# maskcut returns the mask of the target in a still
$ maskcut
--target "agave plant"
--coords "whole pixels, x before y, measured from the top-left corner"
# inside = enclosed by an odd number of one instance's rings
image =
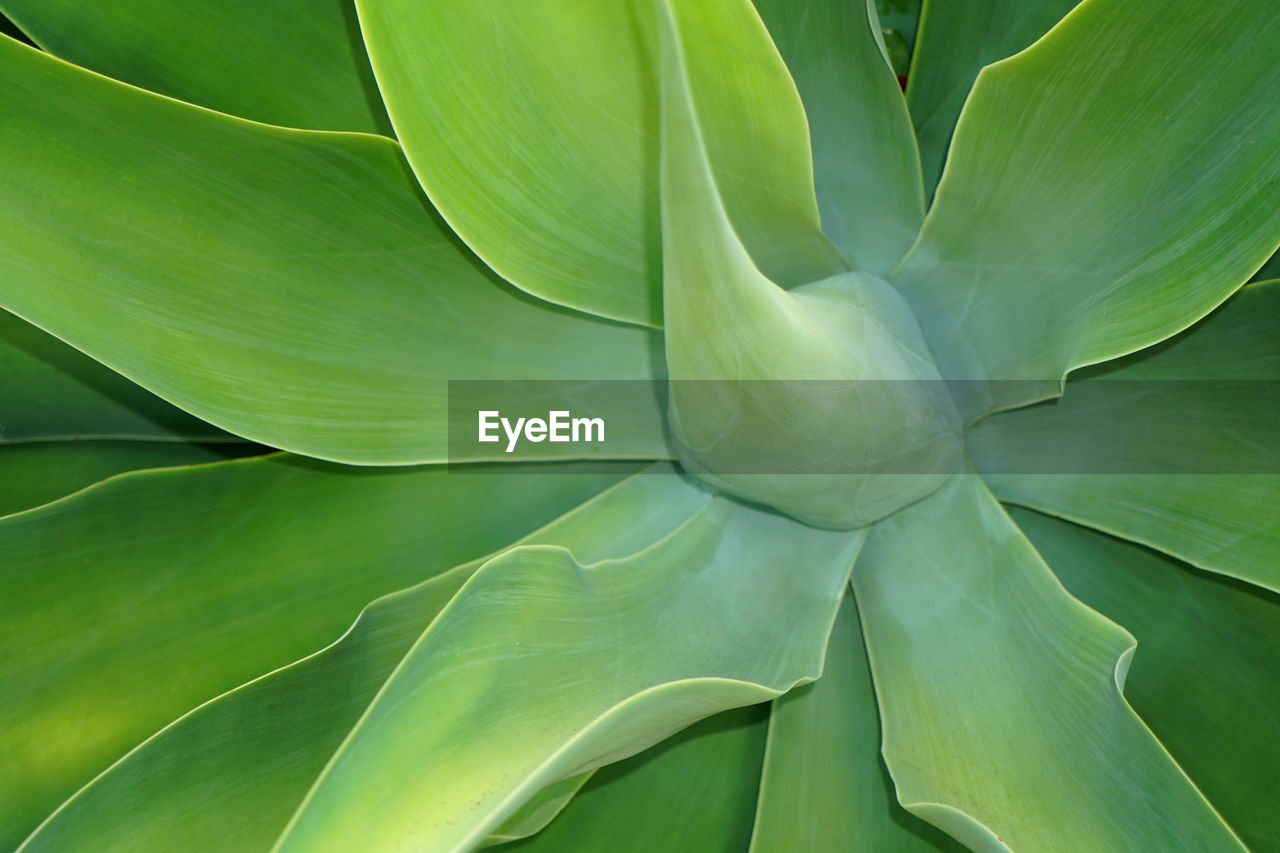
[[[460,851],[497,843],[526,851],[1170,851],[1280,850],[1280,397],[1280,282],[1248,283],[1280,245],[1280,7],[1269,0],[991,0],[882,5],[843,0],[234,0],[197,4],[147,0],[3,0],[0,216],[0,472],[0,847],[28,851]],[[557,411],[593,435],[557,439]]]

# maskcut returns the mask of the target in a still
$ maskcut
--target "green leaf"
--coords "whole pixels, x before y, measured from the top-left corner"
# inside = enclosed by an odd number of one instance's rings
[[[816,0],[804,4],[788,0],[757,0],[756,4],[797,85],[804,102],[812,138],[815,181],[823,229],[856,267],[883,277],[900,261],[915,239],[924,215],[920,169],[913,131],[899,84],[880,47],[873,10],[851,0]]]
[[[1185,565],[1143,548],[1032,512],[1015,508],[1011,515],[1071,592],[1106,614],[1123,622],[1139,641],[1125,693],[1146,722],[1248,845],[1256,851],[1277,849],[1275,792],[1280,788],[1280,682],[1275,676],[1280,660],[1280,599],[1244,584],[1195,572]]]
[[[756,267],[728,216],[705,142],[707,134],[690,87],[684,59],[693,36],[665,2],[660,21],[663,51],[662,197],[667,361],[671,378],[668,413],[674,445],[686,470],[720,489],[775,508],[809,524],[846,529],[866,525],[935,489],[955,467],[960,453],[958,418],[908,306],[886,282],[864,273],[844,273],[787,292]],[[840,452],[832,453],[832,436],[841,435]]]
[[[410,652],[331,761],[277,845],[278,851],[408,847],[422,851],[453,850],[479,843],[541,788],[640,751],[693,722],[721,710],[769,699],[817,676],[831,623],[863,532],[835,533],[811,528],[719,497],[671,535],[631,557],[584,566],[564,549],[530,546],[507,551],[478,571]],[[376,799],[360,796],[375,780],[400,780]]]
[[[109,3],[87,3],[76,0],[0,0],[0,7],[45,50],[68,61],[131,84],[198,105],[271,124],[331,130],[386,132],[390,129],[364,49],[351,0],[221,0],[194,8],[167,0],[113,0]]]
[[[505,279],[544,299],[617,319],[654,325],[661,323],[661,250],[658,202],[659,118],[656,32],[653,0],[596,0],[591,3],[476,1],[460,4],[421,3],[416,0],[358,0],[357,5],[371,60],[397,133],[418,178],[443,216],[471,248]],[[785,67],[749,0],[680,0],[679,12],[694,47],[689,58],[695,95],[707,119],[707,138],[731,215],[755,259],[769,275],[790,287],[846,268],[837,251],[821,236],[803,107]]]
[[[178,719],[137,747],[63,805],[26,844],[25,851],[96,849],[124,853],[165,848],[179,832],[189,850],[234,852],[268,849],[328,759],[415,640],[484,560],[479,558],[371,603],[338,641],[320,651],[222,695]],[[640,549],[674,529],[711,498],[661,466],[607,490],[520,541],[527,543],[561,543],[585,561],[621,556]],[[561,477],[560,495],[547,491],[541,516],[566,509],[572,477]],[[525,472],[507,478],[516,487],[522,478],[552,486],[555,479]],[[453,479],[478,479],[454,472]],[[433,567],[419,565],[425,575]]]
[[[1031,48],[982,71],[959,121],[944,177],[916,245],[892,278],[915,308],[946,378],[1020,380],[970,394],[962,407],[972,416],[1056,395],[1066,371],[1130,353],[1173,335],[1208,313],[1247,280],[1280,243],[1280,117],[1280,60],[1267,46],[1280,40],[1280,7],[1242,0],[1208,4],[1194,0],[1089,0]]]
[[[1075,373],[1060,400],[990,417],[972,429],[967,442],[974,461],[1000,499],[1022,504],[1152,546],[1194,565],[1280,591],[1280,397],[1280,281],[1247,286],[1212,316],[1177,338],[1126,359]]]
[[[595,771],[588,772],[564,779],[541,790],[523,805],[500,827],[487,837],[482,847],[497,846],[534,835],[542,830],[563,810],[594,775]]]
[[[1271,280],[1280,279],[1280,252],[1277,252],[1257,271],[1251,281],[1259,282]]]
[[[545,831],[527,841],[504,848],[512,853],[555,853],[578,850],[607,850],[613,853],[648,853],[659,849],[665,853],[704,853],[742,851],[748,844],[764,746],[767,706],[757,705],[720,713],[629,759],[602,768]]]
[[[942,828],[976,851],[1043,850],[1243,850],[1242,846],[1120,694],[1135,642],[1127,632],[1070,596],[975,475],[959,475],[938,493],[876,525],[852,574],[883,726],[883,752],[901,801],[911,811]]]
[[[173,442],[97,441],[58,441],[0,445],[0,516],[36,507],[118,474],[141,469],[194,465],[263,452],[259,446],[243,443],[204,445]]]
[[[931,199],[941,174],[954,128],[974,82],[983,66],[1002,60],[1026,48],[1062,19],[1080,0],[984,0],[980,2],[955,2],[951,0],[924,0],[906,95],[920,149],[926,195]]]
[[[369,464],[400,464],[448,459],[448,379],[649,379],[656,370],[653,335],[540,304],[496,281],[433,216],[393,142],[379,137],[276,129],[210,113],[99,78],[9,40],[0,40],[6,129],[0,148],[10,175],[0,189],[0,304],[199,417],[265,444],[336,461]],[[647,409],[619,424],[607,452],[626,458],[666,457],[663,418],[656,398]],[[556,444],[552,452],[590,453],[592,445]],[[28,140],[48,138],[58,144],[34,147]]]
[[[334,640],[369,600],[490,552],[561,513],[617,478],[609,473],[566,476],[575,466],[465,473],[443,467],[386,471],[342,468],[280,455],[263,459],[127,474],[83,494],[0,520],[0,548],[5,567],[0,605],[0,788],[0,846],[8,847],[103,767],[151,733],[201,702]]]
[[[822,677],[775,700],[769,723],[767,747],[750,853],[833,853],[846,850],[891,851],[898,853],[964,849],[929,824],[903,810],[895,798],[892,783],[880,757],[880,732],[872,684],[852,596],[846,596],[831,634]]]
[[[921,12],[922,0],[875,0],[875,7],[880,26],[887,40],[889,33],[897,34],[902,40],[909,59],[914,49]],[[904,68],[900,73],[905,75],[908,71]]]
[[[0,311],[0,443],[30,440],[111,438],[180,441],[232,440],[236,438],[181,411],[66,344],[8,312]]]

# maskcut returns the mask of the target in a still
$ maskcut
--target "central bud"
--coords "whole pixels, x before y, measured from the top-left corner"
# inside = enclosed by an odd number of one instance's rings
[[[869,274],[853,272],[822,234],[812,193],[811,163],[806,159],[755,160],[779,175],[743,174],[742,170],[714,168],[738,134],[717,133],[709,154],[686,69],[685,50],[707,50],[706,44],[683,45],[671,2],[659,2],[662,57],[661,207],[662,211],[665,344],[670,383],[668,420],[679,458],[688,471],[713,486],[817,526],[846,529],[867,525],[931,493],[963,465],[960,419],[909,306],[889,284]],[[758,193],[759,186],[809,187],[807,193]],[[714,109],[724,109],[723,92],[707,90]],[[747,139],[764,139],[769,112]],[[776,283],[812,282],[789,290]]]
[[[689,472],[721,490],[770,506],[809,524],[848,529],[869,524],[932,492],[963,463],[958,414],[924,344],[909,307],[887,283],[863,273],[846,273],[788,292],[770,283],[760,314],[740,319],[724,333],[680,334],[679,328],[667,332],[667,355],[671,377],[668,418],[680,461]]]

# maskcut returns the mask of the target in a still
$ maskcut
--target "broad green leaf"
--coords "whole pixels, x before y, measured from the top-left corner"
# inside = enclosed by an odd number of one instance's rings
[[[362,28],[389,114],[416,175],[441,214],[468,245],[506,280],[544,299],[611,318],[653,325],[661,324],[661,241],[658,204],[659,119],[658,58],[653,0],[471,0],[465,3],[424,3],[413,0],[357,0]],[[804,109],[786,69],[749,0],[680,0],[677,11],[689,33],[692,88],[706,117],[708,142],[730,213],[757,263],[771,276],[789,286],[824,277],[845,267],[838,253],[820,233]]]
[[[918,141],[926,193],[931,200],[941,174],[954,127],[980,69],[1025,49],[1061,20],[1080,0],[983,0],[979,2],[956,2],[952,0],[924,0],[906,93],[906,97]]]
[[[629,759],[601,769],[546,830],[529,840],[503,848],[514,853],[562,853],[566,851],[608,850],[612,853],[707,853],[743,851],[748,843],[761,767],[768,705],[757,705],[720,713]]]
[[[351,0],[224,0],[195,4],[158,0],[113,0],[107,4],[74,0],[0,0],[0,7],[45,50],[68,61],[131,84],[209,108],[272,124],[331,130],[386,132],[390,128],[368,64]]]
[[[1121,692],[1135,640],[1124,630],[1070,596],[975,475],[960,475],[936,494],[874,527],[853,576],[883,728],[883,753],[901,802],[911,811],[942,828],[976,851],[1061,851],[1244,850],[1236,838],[1126,702]]]
[[[141,744],[68,801],[25,845],[27,851],[95,849],[122,853],[166,848],[179,834],[187,850],[236,852],[268,849],[331,755],[405,653],[483,560],[478,558],[410,588],[386,595],[369,605],[340,639],[318,652],[235,689],[186,714]],[[670,532],[711,498],[661,466],[647,474],[628,479],[524,538],[523,543],[560,543],[584,561],[632,554]],[[566,508],[559,495],[546,494],[547,513]],[[528,472],[511,477],[542,478]],[[521,825],[502,828],[517,834]]]
[[[963,407],[971,416],[1055,396],[1067,371],[1137,351],[1188,327],[1227,298],[1278,248],[1280,227],[1280,55],[1267,47],[1280,41],[1280,6],[1240,0],[1209,4],[1194,0],[1088,0],[1032,47],[982,71],[959,121],[944,176],[917,243],[892,278],[914,306],[947,379],[1022,380],[966,395]]]
[[[660,23],[662,38],[662,209],[666,354],[671,378],[668,413],[674,445],[685,469],[715,486],[818,526],[848,529],[866,525],[935,489],[959,463],[959,420],[908,306],[886,282],[864,273],[845,273],[788,291],[770,279],[753,262],[728,215],[705,143],[706,135],[684,60],[693,37],[664,0]],[[840,452],[832,453],[833,436],[840,436]]]
[[[815,180],[823,230],[844,252],[855,268],[885,277],[912,245],[924,216],[920,171],[913,132],[900,87],[879,43],[874,8],[849,0],[815,0],[803,4],[787,0],[756,0],[756,4],[804,99],[812,139]]]
[[[0,311],[0,443],[29,440],[110,438],[185,441],[205,441],[236,438],[176,408],[71,347],[8,312]]]
[[[1175,339],[1125,359],[1075,373],[1061,399],[990,417],[972,429],[967,442],[975,463],[1000,499],[1026,505],[1145,544],[1198,566],[1280,591],[1280,342],[1280,281],[1247,286],[1210,317]]]
[[[835,853],[848,850],[891,851],[898,853],[963,849],[939,830],[901,809],[880,755],[880,733],[873,689],[853,598],[846,595],[831,635],[821,679],[774,700],[750,853]]]
[[[822,531],[718,497],[671,535],[631,557],[584,566],[563,548],[526,546],[503,553],[478,571],[415,645],[323,772],[276,847],[281,851],[404,847],[424,852],[462,849],[480,842],[541,788],[614,761],[620,760],[717,711],[770,699],[816,676],[844,583],[864,534]],[[400,780],[376,799],[358,795],[385,778]]]
[[[1275,794],[1280,788],[1280,684],[1275,676],[1280,660],[1280,598],[1244,584],[1198,573],[1168,557],[1043,515],[1015,508],[1012,516],[1070,591],[1108,616],[1121,620],[1139,641],[1126,685],[1126,695],[1137,711],[1251,849],[1258,851],[1277,849]]]
[[[4,564],[0,598],[0,846],[9,847],[94,774],[155,730],[205,700],[333,641],[371,599],[478,557],[540,525],[617,479],[617,474],[573,474],[575,465],[490,473],[436,468],[383,470],[350,469],[284,456],[124,475],[80,495],[0,520],[0,550]]]
[[[497,280],[457,243],[423,200],[394,142],[378,137],[269,128],[201,110],[94,76],[7,39],[0,39],[6,132],[0,142],[8,177],[0,188],[0,304],[188,411],[263,444],[342,462],[394,465],[447,459],[448,379],[648,379],[656,371],[653,335],[538,304]],[[655,401],[620,424],[608,452],[626,458],[666,457],[661,408]],[[590,453],[589,444],[542,445],[554,452]],[[57,144],[32,146],[31,139],[57,139]]]
[[[133,470],[190,465],[219,461],[263,451],[259,446],[245,443],[193,444],[175,442],[101,441],[18,442],[0,447],[0,517],[28,509],[57,499],[110,477]]]

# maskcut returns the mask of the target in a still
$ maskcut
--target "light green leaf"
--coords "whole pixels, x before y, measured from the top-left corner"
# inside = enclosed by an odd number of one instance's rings
[[[10,175],[0,189],[0,304],[199,417],[271,446],[342,462],[385,465],[446,460],[448,379],[648,379],[656,371],[653,335],[536,303],[498,281],[458,244],[421,197],[394,142],[377,137],[271,128],[209,113],[97,77],[7,39],[0,39],[6,130],[0,145]],[[651,394],[647,409],[618,422],[605,452],[625,459],[666,457],[661,408]],[[543,444],[549,451],[579,455],[607,445]],[[35,138],[57,138],[58,145],[32,146]]]
[[[935,489],[959,463],[959,420],[908,306],[886,282],[864,273],[846,273],[786,291],[756,267],[728,216],[705,143],[706,132],[691,91],[684,58],[693,36],[665,2],[660,19],[663,51],[662,196],[667,361],[671,378],[668,413],[674,445],[685,469],[718,488],[777,509],[812,525],[847,529],[866,525]],[[832,453],[832,436],[840,436],[839,452]]]
[[[512,853],[561,853],[565,851],[607,850],[611,853],[709,853],[742,851],[748,842],[763,754],[767,706],[757,705],[720,713],[631,758],[601,769],[545,831],[527,841],[504,848]]]
[[[0,447],[0,516],[36,507],[118,474],[141,469],[181,466],[220,461],[263,451],[259,446],[245,443],[202,445],[175,442],[99,441],[21,442]]]
[[[529,546],[507,551],[476,573],[410,652],[320,777],[276,847],[281,851],[408,847],[421,851],[458,850],[479,843],[540,789],[557,781],[630,756],[697,720],[721,710],[773,698],[796,684],[816,678],[844,581],[864,534],[822,531],[718,497],[673,534],[631,557],[584,566],[563,549]],[[388,777],[401,781],[376,799],[355,794]]]
[[[971,456],[997,496],[1146,544],[1198,566],[1280,591],[1280,352],[1280,282],[1249,285],[1202,323],[1171,341],[1118,362],[1078,372],[1059,400],[993,416],[977,425],[967,438]]]
[[[510,468],[507,473],[452,472],[444,467],[385,471],[342,468],[282,455],[255,460],[126,474],[76,496],[0,521],[0,553],[5,556],[0,611],[0,844],[8,848],[95,773],[149,734],[199,703],[334,640],[369,600],[490,552],[559,514],[616,479],[616,474],[565,475],[576,467]]]
[[[855,267],[885,277],[913,243],[924,215],[919,161],[911,124],[898,82],[879,45],[874,7],[849,0],[815,0],[803,4],[787,0],[756,0],[757,6],[804,99],[812,139],[815,181],[824,232],[842,249]]]
[[[653,0],[483,0],[446,4],[399,0],[359,0],[360,21],[388,111],[414,171],[441,214],[476,253],[508,281],[544,299],[617,319],[654,325],[661,323],[661,252],[658,203],[658,126],[657,46]],[[689,58],[695,96],[706,116],[708,141],[732,218],[756,260],[769,275],[789,286],[824,277],[846,267],[838,252],[820,235],[804,109],[785,67],[749,0],[680,0],[679,12],[694,47]]]
[[[1255,851],[1274,850],[1278,845],[1275,794],[1280,786],[1280,681],[1275,677],[1280,661],[1280,599],[1244,584],[1195,572],[1186,565],[1143,548],[1032,512],[1015,508],[1011,515],[1067,587],[1088,604],[1123,622],[1139,640],[1125,693],[1138,712],[1247,844]]]
[[[853,576],[883,728],[883,752],[901,801],[908,809],[942,828],[976,851],[1060,851],[1243,850],[1242,846],[1120,694],[1135,642],[1127,632],[1070,596],[975,475],[958,475],[943,490],[874,527]]]
[[[1020,380],[967,394],[962,407],[972,416],[1056,395],[1066,371],[1130,353],[1173,335],[1208,313],[1248,279],[1280,243],[1280,79],[1280,59],[1268,46],[1280,41],[1280,6],[1240,0],[1209,4],[1193,0],[1088,0],[1032,47],[983,71],[958,123],[945,174],[918,241],[893,278],[916,310],[946,378]]]
[[[27,842],[26,851],[95,849],[123,853],[164,848],[179,832],[188,850],[236,852],[269,848],[328,759],[408,649],[484,559],[477,559],[371,603],[338,641],[316,653],[237,688],[188,713],[147,740],[75,795]],[[559,543],[586,561],[631,554],[671,531],[708,501],[711,495],[690,485],[663,466],[615,486],[521,540],[526,543]],[[545,493],[541,514],[565,510],[571,477],[561,477],[560,494]],[[509,482],[525,477],[551,486],[553,479],[526,472],[511,475]],[[519,833],[521,825],[503,827],[505,832]],[[476,479],[454,472],[453,479]]]
[[[775,700],[769,724],[768,738],[750,853],[833,853],[850,850],[910,852],[919,851],[964,850],[945,834],[900,807],[880,755],[880,732],[872,684],[853,599],[846,596],[831,634],[822,677]]]
[[[209,108],[272,124],[331,130],[387,132],[390,128],[368,64],[351,0],[225,0],[193,6],[168,0],[113,0],[109,4],[71,0],[0,0],[0,7],[43,49],[71,62],[134,85]]]
[[[943,166],[956,122],[981,68],[1013,55],[1035,42],[1075,6],[1079,0],[984,0],[980,2],[956,2],[952,0],[925,0],[905,95],[919,144],[926,194],[932,199]]]
[[[181,411],[66,344],[8,312],[0,311],[0,443],[35,440],[114,438],[178,441],[237,440],[228,434]]]

